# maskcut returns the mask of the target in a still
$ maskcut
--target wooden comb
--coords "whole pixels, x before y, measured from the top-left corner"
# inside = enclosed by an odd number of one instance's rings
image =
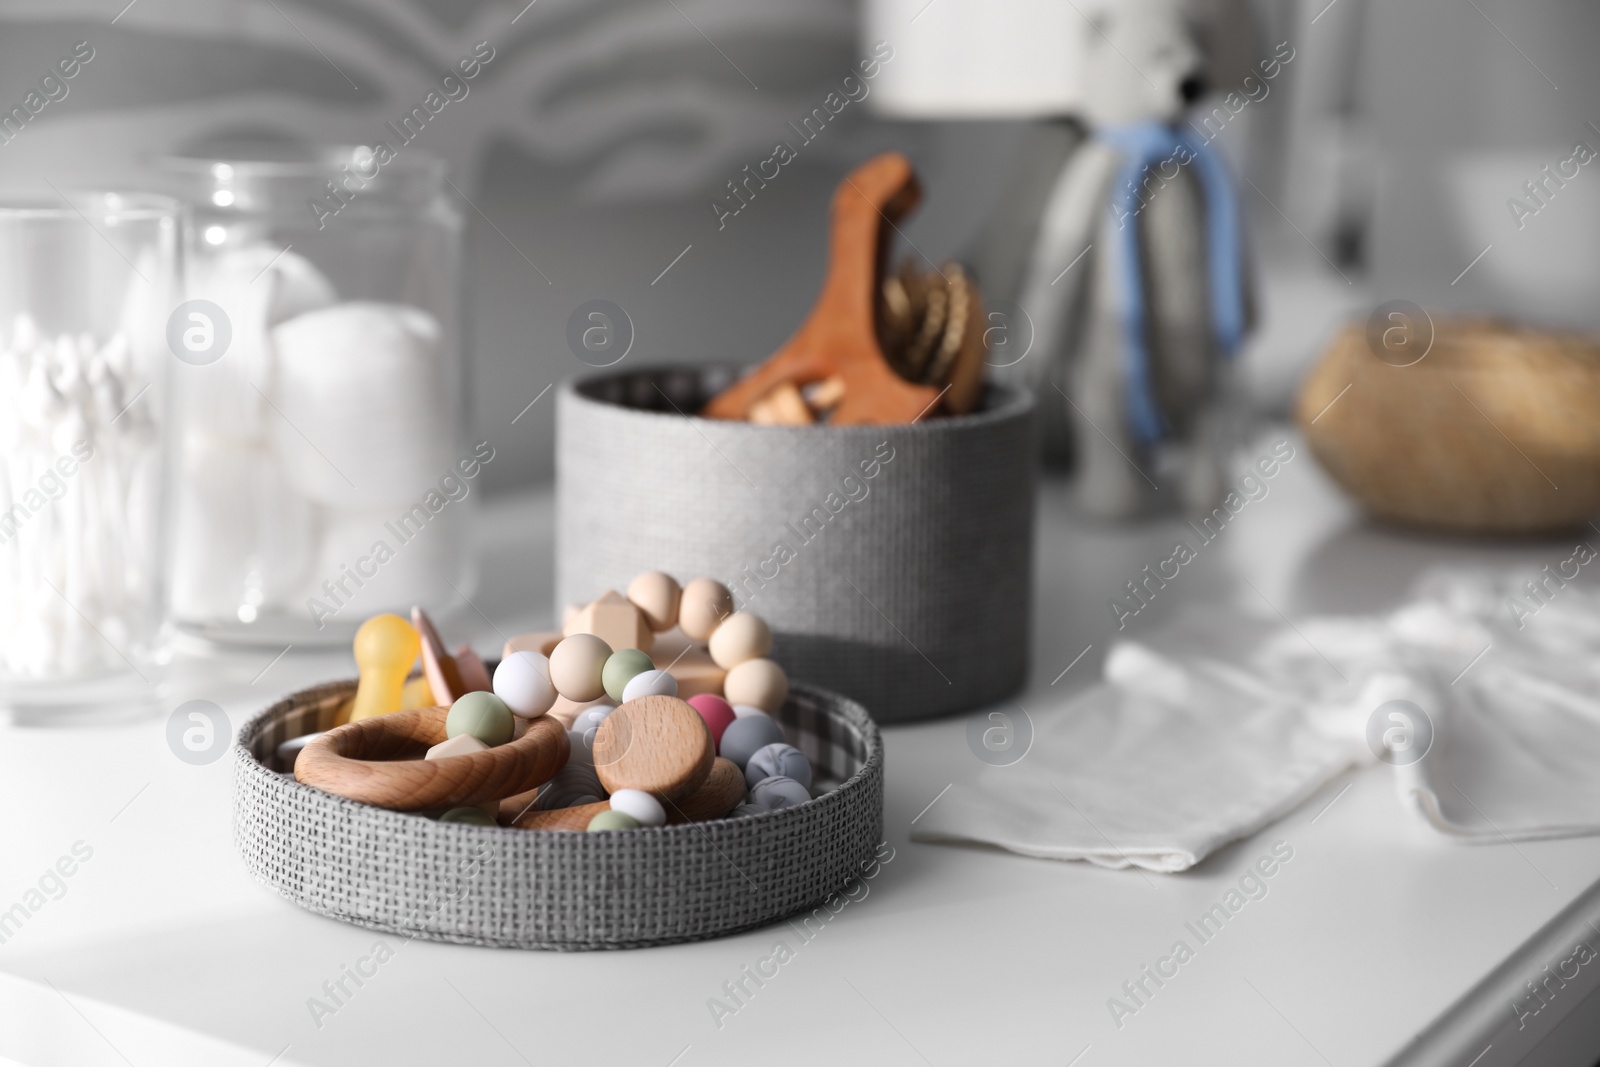
[[[829,420],[835,425],[909,423],[926,413],[941,397],[938,389],[905,381],[888,364],[876,338],[875,311],[886,259],[890,227],[918,204],[921,193],[908,159],[898,153],[885,153],[870,160],[848,175],[835,192],[832,207],[829,269],[821,293],[807,320],[780,350],[745,377],[712,399],[700,413],[706,418],[748,420],[752,406],[784,382],[796,387],[838,376],[844,385],[843,397]]]

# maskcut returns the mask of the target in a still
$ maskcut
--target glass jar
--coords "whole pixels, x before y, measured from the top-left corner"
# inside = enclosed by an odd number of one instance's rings
[[[168,419],[166,322],[178,289],[179,206],[166,198],[135,194],[68,192],[60,195],[0,202],[0,703],[21,719],[70,709],[139,707],[159,699],[165,652],[161,640],[166,431]]]
[[[419,604],[444,617],[459,611],[474,579],[466,541],[471,491],[493,448],[467,446],[464,435],[465,380],[459,342],[461,215],[446,196],[444,163],[415,151],[380,157],[365,147],[251,150],[167,161],[191,209],[186,241],[186,291],[193,305],[192,354],[178,370],[174,393],[179,408],[177,513],[170,610],[179,630],[214,641],[273,645],[347,643],[363,618]]]

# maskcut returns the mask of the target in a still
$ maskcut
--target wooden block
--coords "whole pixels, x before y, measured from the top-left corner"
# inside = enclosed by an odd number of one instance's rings
[[[585,702],[574,701],[558,694],[552,707],[546,712],[546,716],[555,718],[563,724],[565,728],[570,729],[577,716],[588,708],[601,704],[608,705],[612,703],[609,697],[604,695],[594,700]]]
[[[578,633],[588,633],[601,638],[614,651],[631,648],[649,651],[654,641],[654,634],[641,611],[633,604],[614,590],[609,590],[575,615],[563,631],[566,636]]]
[[[519,828],[533,830],[559,830],[586,831],[588,824],[596,814],[610,809],[608,800],[595,803],[548,811],[533,809],[527,811],[509,825]]]
[[[461,644],[455,651],[454,657],[465,692],[480,691],[493,692],[493,687],[491,678],[483,661],[468,644]]]
[[[705,782],[692,794],[680,801],[666,805],[669,823],[691,822],[722,818],[742,801],[746,794],[746,783],[744,775],[732,761],[719,757],[714,760],[712,770]]]
[[[502,650],[502,660],[514,652],[523,650],[536,651],[548,657],[551,651],[563,639],[564,633],[552,631],[537,631],[518,635],[506,640]]]
[[[691,641],[677,629],[659,636],[656,647],[649,652],[657,669],[668,670],[678,684],[678,696],[684,699],[704,693],[722,694],[726,670],[718,666],[703,647]]]
[[[711,735],[699,713],[681,698],[655,695],[628,701],[609,714],[596,731],[593,754],[596,773],[609,794],[628,787],[653,794],[662,801],[678,801],[694,792],[709,776],[716,755]]]
[[[413,606],[411,613],[413,625],[421,637],[423,668],[436,704],[449,707],[465,690],[454,659],[446,650],[431,620],[419,606]]]
[[[398,811],[429,811],[476,805],[530,789],[551,779],[567,761],[570,751],[567,733],[560,723],[545,716],[532,722],[523,738],[460,758],[428,760],[421,758],[429,748],[447,740],[445,732],[446,707],[432,707],[379,715],[335,728],[304,747],[295,764],[295,777],[300,782],[346,798]]]
[[[810,425],[815,423],[815,417],[798,388],[792,382],[784,381],[779,383],[751,405],[748,415],[749,422],[765,425]]]

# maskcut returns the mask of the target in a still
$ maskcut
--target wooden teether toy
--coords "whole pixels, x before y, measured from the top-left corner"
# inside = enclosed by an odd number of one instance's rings
[[[652,694],[623,704],[605,718],[595,734],[593,755],[595,770],[606,791],[613,793],[620,789],[637,789],[674,802],[694,792],[709,777],[716,750],[704,721],[696,710],[680,698]]]
[[[794,388],[835,377],[841,380],[844,392],[830,418],[833,425],[905,423],[916,420],[939,400],[939,390],[905,381],[888,365],[877,339],[875,313],[891,225],[915,207],[921,194],[908,159],[896,152],[875,157],[847,176],[835,193],[832,209],[829,271],[821,293],[808,319],[778,352],[745,377],[711,400],[700,414],[715,419],[749,419],[753,407],[780,385]]]
[[[467,691],[453,657],[447,652],[433,623],[420,607],[414,606],[411,611],[412,623],[421,639],[424,672],[432,690],[435,703],[449,705]]]
[[[477,805],[534,788],[547,781],[568,761],[569,743],[566,729],[548,715],[532,720],[521,738],[469,754],[430,759],[423,758],[429,749],[446,741],[447,707],[430,707],[379,715],[337,727],[306,745],[295,762],[295,777],[300,782],[349,799],[399,811],[427,811]]]
[[[384,614],[367,619],[356,632],[353,649],[360,677],[349,719],[354,722],[398,711],[403,703],[402,697],[407,677],[421,647],[421,641],[416,630],[398,615]]]

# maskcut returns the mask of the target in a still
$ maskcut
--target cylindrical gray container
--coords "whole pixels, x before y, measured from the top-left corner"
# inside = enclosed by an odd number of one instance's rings
[[[795,679],[835,689],[859,701],[881,722],[903,721],[966,710],[1004,699],[1025,683],[1029,638],[1035,471],[1030,397],[1010,387],[990,387],[977,413],[892,426],[778,427],[702,419],[691,414],[734,377],[727,369],[654,368],[566,382],[560,391],[557,436],[557,603],[586,603],[608,589],[622,591],[641,570],[662,570],[683,581],[708,576],[729,585],[739,605],[762,615],[776,635],[773,655]]]

